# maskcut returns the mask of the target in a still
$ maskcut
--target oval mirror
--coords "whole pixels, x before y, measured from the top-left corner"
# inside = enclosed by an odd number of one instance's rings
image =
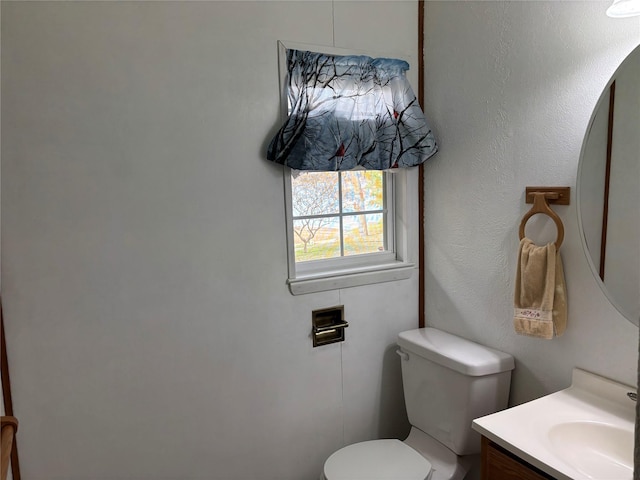
[[[577,178],[577,192],[578,218],[586,255],[599,284],[613,305],[631,322],[638,325],[640,320],[640,45],[628,56],[617,70],[600,98],[592,115],[582,148]]]

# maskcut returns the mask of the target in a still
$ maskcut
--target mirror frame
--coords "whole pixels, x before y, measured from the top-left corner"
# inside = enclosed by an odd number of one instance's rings
[[[580,238],[584,253],[594,278],[602,291],[614,308],[624,317],[635,326],[639,326],[640,318],[635,318],[622,307],[609,290],[600,276],[599,267],[595,265],[588,247],[582,217],[582,203],[581,198],[582,190],[580,181],[584,164],[585,151],[588,143],[589,136],[593,127],[594,122],[599,109],[604,103],[609,101],[610,89],[622,69],[633,55],[640,55],[640,45],[636,45],[625,57],[618,66],[605,86],[595,105],[588,123],[583,140],[580,152],[576,180],[576,211]]]

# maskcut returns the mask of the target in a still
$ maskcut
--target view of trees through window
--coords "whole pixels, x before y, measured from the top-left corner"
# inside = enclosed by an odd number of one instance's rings
[[[295,259],[298,262],[385,251],[386,247],[385,236],[386,204],[383,171],[362,171],[334,172],[306,172],[292,175],[292,200]]]

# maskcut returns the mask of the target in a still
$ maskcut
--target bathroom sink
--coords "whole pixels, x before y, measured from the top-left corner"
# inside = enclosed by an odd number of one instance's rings
[[[633,476],[633,459],[635,412],[635,403],[632,399],[635,388],[574,368],[572,382],[569,388],[511,408],[473,420],[473,429],[540,470],[559,480],[631,480]]]
[[[633,473],[633,461],[634,433],[632,429],[626,429],[598,422],[579,421],[558,424],[550,428],[548,434],[551,443],[555,451],[562,459],[588,478],[616,479],[631,478]]]

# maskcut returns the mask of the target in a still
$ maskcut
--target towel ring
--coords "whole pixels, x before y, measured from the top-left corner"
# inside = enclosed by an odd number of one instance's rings
[[[556,251],[559,249],[564,239],[564,227],[560,218],[549,206],[546,200],[546,197],[552,198],[552,196],[557,194],[550,194],[542,192],[532,192],[534,199],[533,206],[524,216],[521,221],[519,229],[519,237],[521,241],[525,236],[525,226],[528,220],[535,214],[542,213],[550,217],[554,222],[557,228],[557,238],[555,243]]]

